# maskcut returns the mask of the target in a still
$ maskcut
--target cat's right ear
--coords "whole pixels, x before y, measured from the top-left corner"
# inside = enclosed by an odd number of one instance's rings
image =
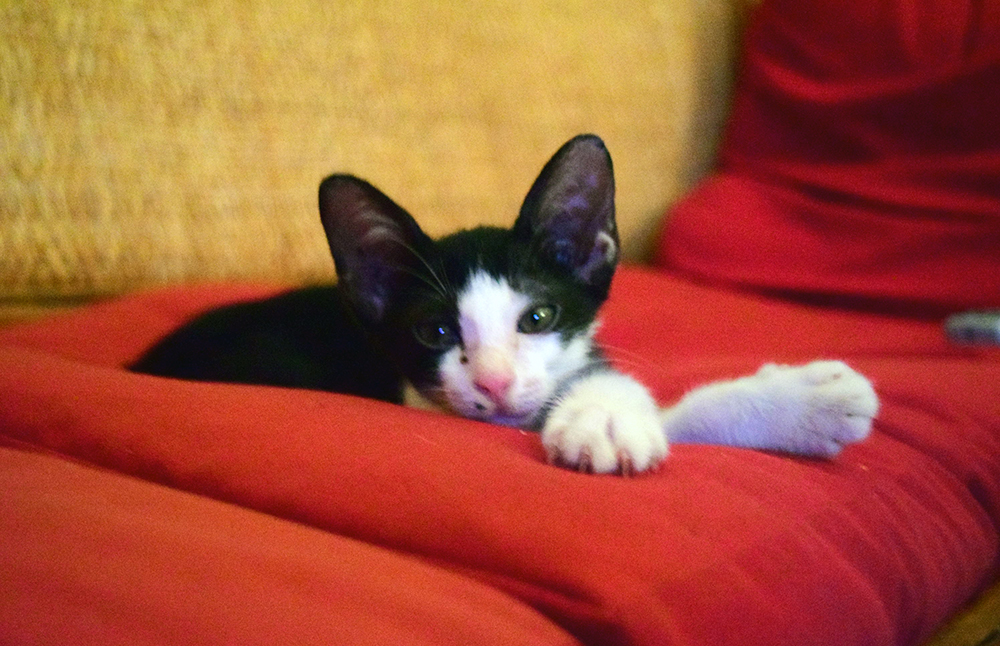
[[[528,193],[513,229],[515,236],[530,243],[539,256],[568,271],[579,281],[606,297],[619,256],[619,241],[615,221],[615,183],[611,158],[602,140],[594,135],[580,135],[565,143],[544,167]]]
[[[380,323],[385,315],[392,299],[408,278],[421,250],[427,247],[430,240],[408,213],[370,183],[350,175],[336,174],[323,180],[319,188],[319,207],[322,222],[334,261],[340,285],[357,314],[370,323]]]

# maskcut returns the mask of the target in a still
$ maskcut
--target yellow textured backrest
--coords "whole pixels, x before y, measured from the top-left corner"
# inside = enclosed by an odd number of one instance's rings
[[[509,224],[540,167],[563,141],[580,132],[594,132],[605,138],[617,166],[619,222],[627,259],[644,260],[663,210],[709,167],[727,106],[740,11],[732,0],[568,1],[286,1],[13,0],[0,6],[0,298],[87,297],[168,282],[245,278],[311,281],[332,278],[333,268],[318,219],[315,193],[320,179],[331,172],[351,172],[369,179],[411,212],[432,236],[479,224]]]

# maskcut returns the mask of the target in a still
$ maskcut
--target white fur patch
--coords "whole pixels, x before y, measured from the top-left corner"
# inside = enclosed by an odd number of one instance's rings
[[[705,443],[782,451],[818,457],[835,457],[846,445],[863,440],[869,435],[879,405],[878,398],[869,380],[840,361],[815,361],[802,366],[765,365],[756,374],[730,381],[712,383],[690,392],[675,406],[662,412],[664,427],[669,437],[674,441]]]
[[[551,411],[542,430],[542,441],[552,462],[590,472],[605,473],[619,471],[625,474],[644,471],[658,465],[668,454],[667,440],[662,430],[658,407],[645,387],[630,377],[616,372],[606,371],[587,376],[576,383]]]
[[[528,296],[513,289],[505,279],[494,277],[480,271],[472,275],[458,298],[459,326],[464,348],[454,347],[442,356],[439,370],[442,380],[441,397],[446,407],[463,416],[518,427],[528,426],[554,394],[556,388],[568,375],[587,364],[593,329],[565,343],[557,332],[526,334],[518,332],[518,321],[534,303]],[[483,391],[482,383],[510,383],[500,396]]]

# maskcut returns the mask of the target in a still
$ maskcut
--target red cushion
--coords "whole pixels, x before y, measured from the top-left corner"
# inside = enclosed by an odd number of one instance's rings
[[[631,480],[575,474],[546,465],[537,435],[335,394],[247,386],[188,383],[128,373],[118,367],[169,328],[201,308],[268,289],[218,287],[144,294],[0,333],[0,433],[9,445],[44,450],[200,495],[192,497],[47,460],[28,465],[23,487],[0,487],[5,518],[17,518],[16,541],[0,540],[0,558],[21,563],[29,546],[30,579],[0,597],[0,622],[43,636],[54,625],[72,625],[80,635],[134,635],[143,612],[168,619],[160,639],[191,612],[202,635],[274,635],[310,616],[300,635],[345,616],[351,629],[406,626],[416,642],[430,634],[463,636],[467,643],[489,643],[473,635],[511,634],[513,640],[557,643],[566,636],[525,609],[530,606],[586,644],[812,643],[909,644],[922,639],[996,575],[1000,556],[1000,356],[946,346],[936,324],[825,310],[690,285],[665,275],[627,268],[617,277],[602,333],[617,360],[669,401],[699,381],[744,373],[769,358],[843,357],[873,378],[884,403],[873,437],[830,463],[721,447],[677,446],[661,471]],[[334,591],[350,579],[363,598],[376,597],[396,576],[401,581],[393,604],[363,603]],[[251,593],[254,610],[273,593],[276,603],[267,617],[232,608],[232,598]],[[107,579],[87,582],[110,567],[123,592],[116,595]],[[84,614],[71,610],[92,590],[93,603]],[[467,595],[471,600],[456,611],[452,595]],[[79,573],[61,588],[62,569]],[[273,516],[316,528],[292,528]]]
[[[878,305],[882,309],[919,308],[924,312],[1000,306],[1000,97],[1000,5],[969,0],[867,0],[863,2],[774,0],[760,7],[747,34],[744,64],[718,171],[675,208],[661,236],[656,262],[713,281]]]
[[[0,602],[0,630],[5,644],[428,644],[534,644],[575,644],[579,643],[535,611],[483,583],[394,552],[250,510],[52,457],[0,447],[0,546],[0,564],[5,580]]]

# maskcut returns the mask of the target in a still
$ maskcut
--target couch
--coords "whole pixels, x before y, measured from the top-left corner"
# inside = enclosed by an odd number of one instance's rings
[[[0,213],[0,642],[15,644],[781,644],[988,644],[1000,627],[1000,350],[950,341],[941,324],[952,312],[1000,307],[1000,17],[994,4],[955,0],[766,0],[758,7],[732,1],[359,4],[232,2],[42,2],[0,7],[0,128],[3,138]],[[588,476],[549,466],[534,434],[337,394],[161,379],[122,369],[156,339],[209,307],[335,278],[314,204],[319,179],[346,170],[370,179],[414,213],[433,235],[479,223],[509,224],[534,174],[560,143],[580,131],[602,134],[615,160],[625,263],[616,276],[599,335],[615,364],[641,379],[665,405],[699,383],[746,374],[763,363],[842,358],[873,380],[883,405],[870,438],[828,461],[717,446],[676,445],[660,470],[635,478]]]

